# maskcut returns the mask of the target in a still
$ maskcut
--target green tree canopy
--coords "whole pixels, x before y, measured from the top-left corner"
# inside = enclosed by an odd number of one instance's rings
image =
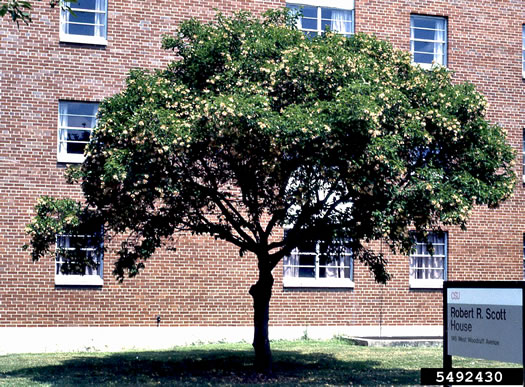
[[[31,22],[32,20],[30,11],[33,9],[32,4],[35,1],[15,0],[8,0],[0,3],[0,17],[4,17],[6,14],[10,16],[12,20],[18,24],[20,20],[27,24]],[[71,12],[70,3],[75,3],[79,0],[49,0],[49,4],[51,8],[54,8],[58,5],[60,8],[65,9]]]
[[[504,131],[485,119],[487,103],[471,84],[453,84],[450,72],[438,66],[429,72],[411,64],[410,54],[396,49],[388,43],[360,33],[348,38],[329,32],[310,40],[296,28],[287,11],[273,11],[260,20],[242,12],[230,18],[219,15],[213,23],[205,24],[192,19],[181,24],[176,35],[164,39],[164,48],[175,50],[181,58],[162,71],[132,71],[122,92],[104,101],[100,106],[98,127],[94,132],[81,168],[72,173],[81,183],[87,204],[78,207],[48,198],[40,202],[39,215],[29,227],[35,259],[45,253],[52,236],[79,223],[71,220],[75,213],[86,219],[98,218],[110,232],[131,234],[119,251],[114,273],[119,279],[135,275],[166,238],[179,231],[207,234],[237,245],[241,253],[250,252],[257,257],[259,281],[249,290],[254,299],[256,361],[261,369],[268,371],[272,362],[268,341],[268,310],[273,280],[272,271],[280,261],[304,240],[321,240],[336,249],[342,239],[351,247],[354,257],[369,267],[379,283],[388,280],[384,255],[370,248],[369,240],[385,240],[394,251],[408,252],[414,242],[413,229],[419,237],[444,225],[465,225],[474,204],[494,206],[511,194],[514,182],[513,151],[506,143]],[[44,222],[49,216],[57,222]]]

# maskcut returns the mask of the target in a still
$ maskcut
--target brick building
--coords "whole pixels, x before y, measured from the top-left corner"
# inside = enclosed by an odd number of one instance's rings
[[[130,68],[162,68],[175,57],[160,49],[161,34],[173,32],[181,20],[191,17],[209,21],[217,9],[227,14],[244,8],[257,14],[269,8],[285,6],[284,0],[164,1],[146,3],[117,0],[78,0],[74,16],[35,1],[32,25],[17,25],[6,18],[0,21],[0,336],[0,352],[135,347],[164,347],[192,341],[250,339],[252,332],[252,299],[247,292],[256,279],[256,260],[250,256],[239,258],[237,248],[205,237],[180,236],[177,241],[177,253],[163,250],[150,259],[141,275],[118,284],[111,275],[113,256],[100,257],[100,267],[84,276],[65,276],[56,272],[61,260],[51,256],[34,264],[21,246],[28,241],[24,231],[39,196],[80,197],[79,188],[65,184],[63,173],[68,163],[82,162],[82,149],[96,123],[97,102],[121,90]],[[275,283],[270,310],[270,337],[329,337],[338,333],[357,335],[439,336],[441,332],[442,278],[457,280],[519,280],[523,278],[525,219],[525,188],[518,183],[513,196],[496,210],[476,208],[465,232],[451,227],[444,234],[433,236],[437,253],[431,258],[422,244],[412,256],[390,256],[389,271],[394,277],[386,286],[376,284],[366,268],[344,257],[336,268],[321,262],[314,243],[291,255],[274,270]],[[425,67],[436,61],[453,71],[455,81],[472,81],[490,102],[489,119],[508,130],[508,140],[519,155],[516,171],[521,176],[525,110],[525,3],[521,0],[505,0],[481,3],[473,0],[386,1],[382,0],[290,0],[288,7],[304,6],[300,26],[308,34],[321,33],[326,25],[343,33],[367,32],[392,42],[396,47],[413,52],[414,61]],[[66,247],[70,237],[58,238],[57,242]]]

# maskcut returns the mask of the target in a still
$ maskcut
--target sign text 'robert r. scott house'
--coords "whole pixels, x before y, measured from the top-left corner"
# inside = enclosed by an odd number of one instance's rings
[[[35,263],[22,247],[28,241],[24,229],[34,215],[34,206],[40,196],[81,198],[79,187],[66,184],[63,172],[68,165],[83,162],[83,150],[96,126],[99,102],[123,89],[130,68],[158,69],[176,59],[175,53],[161,49],[161,35],[173,32],[181,21],[193,17],[208,22],[218,11],[229,14],[242,9],[257,14],[276,7],[303,8],[297,25],[308,35],[322,34],[327,27],[342,34],[370,33],[412,53],[414,65],[430,68],[433,63],[448,67],[456,82],[472,82],[489,102],[488,119],[504,128],[517,155],[516,174],[525,176],[523,164],[525,124],[525,3],[521,0],[481,2],[470,0],[387,1],[383,0],[247,0],[138,3],[118,0],[80,0],[72,5],[74,13],[50,8],[35,1],[31,24],[18,26],[7,18],[0,19],[0,336],[0,353],[86,349],[117,349],[127,347],[164,347],[198,341],[252,339],[252,299],[247,292],[257,277],[256,261],[250,256],[240,257],[236,247],[204,236],[179,235],[176,250],[163,249],[150,258],[142,275],[118,283],[111,274],[114,255],[97,256],[98,267],[87,270],[84,275],[61,274],[61,256],[50,256]],[[270,338],[329,337],[338,334],[361,336],[440,336],[442,332],[442,280],[523,280],[525,241],[525,187],[520,180],[512,196],[497,209],[476,208],[465,231],[455,226],[429,236],[434,254],[420,241],[410,256],[388,256],[391,279],[386,285],[377,284],[368,269],[344,254],[334,262],[327,262],[316,242],[306,243],[277,265],[270,311]],[[64,249],[83,236],[59,235],[56,244]],[[84,238],[86,252],[94,249],[89,238]]]

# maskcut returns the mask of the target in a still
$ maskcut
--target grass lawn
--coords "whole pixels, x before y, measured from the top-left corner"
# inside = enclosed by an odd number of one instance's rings
[[[321,341],[304,340],[300,341],[278,341],[272,343],[275,376],[270,378],[259,376],[252,371],[253,353],[250,344],[216,344],[181,347],[166,351],[145,351],[110,353],[67,353],[14,355],[0,356],[0,386],[52,386],[63,385],[70,386],[93,385],[115,386],[136,385],[144,386],[157,385],[285,385],[386,385],[418,384],[420,367],[440,367],[442,363],[442,348],[384,348],[355,346],[341,340]],[[478,360],[454,358],[454,367],[519,366]]]

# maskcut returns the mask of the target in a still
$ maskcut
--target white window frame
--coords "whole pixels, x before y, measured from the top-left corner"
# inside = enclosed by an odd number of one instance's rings
[[[426,242],[422,241],[416,241],[416,245],[414,248],[414,252],[409,255],[409,284],[410,288],[419,289],[438,289],[443,287],[443,281],[447,279],[448,251],[448,233],[443,231],[443,242],[441,243],[444,247],[444,254],[431,254],[427,252]],[[443,279],[423,279],[413,278],[412,271],[418,268],[413,268],[411,264],[412,258],[419,258],[417,257],[426,258],[441,258],[444,260],[443,265]],[[424,246],[425,253],[418,255],[416,248],[417,245]],[[438,270],[438,268],[428,268],[428,270]],[[434,244],[438,246],[438,243]],[[433,234],[432,232],[429,236]]]
[[[78,238],[89,238],[91,235],[56,235],[56,241],[55,268],[55,285],[66,285],[89,286],[103,286],[103,259],[102,246],[99,247],[100,255],[95,257],[99,263],[97,269],[92,269],[86,268],[86,274],[82,275],[78,274],[65,274],[61,273],[60,268],[61,264],[63,263],[62,258],[59,253],[60,248],[67,250],[73,250],[74,248],[59,246],[59,241],[62,237],[68,239],[73,237]],[[87,246],[81,249],[87,253],[94,252],[97,250],[96,246]]]
[[[287,1],[285,5],[302,6],[309,6],[317,8],[317,30],[305,29],[301,28],[300,20],[297,21],[299,29],[306,33],[311,32],[315,32],[318,34],[324,33],[324,29],[321,28],[321,13],[323,8],[329,8],[352,12],[352,28],[350,34],[351,35],[355,33],[355,19],[354,4],[354,0],[299,0],[295,1]]]
[[[62,120],[63,114],[61,113],[63,104],[74,103],[98,104],[97,102],[77,101],[70,101],[60,100],[59,103],[58,126],[57,139],[57,161],[65,163],[82,163],[85,158],[84,154],[68,153],[67,150],[67,143],[75,141],[64,139],[64,132],[68,130],[84,130],[90,132],[90,138],[92,132],[96,126],[96,116],[85,116],[95,119],[95,124],[92,128],[74,127],[66,126],[62,125]],[[88,144],[88,142],[80,141],[78,143],[83,143]],[[65,135],[67,138],[67,133]],[[98,105],[97,110],[98,112]]]
[[[290,257],[299,257],[299,255],[314,255],[315,257],[314,265],[312,266],[299,265],[299,261],[286,265],[286,257],[283,261],[283,287],[298,287],[321,288],[354,288],[355,285],[353,280],[354,268],[354,263],[351,252],[341,253],[341,255],[350,257],[350,266],[344,266],[344,263],[336,266],[326,266],[320,265],[320,258],[322,255],[320,252],[320,242],[316,242],[315,247],[316,251],[309,252],[303,251],[299,251],[299,248],[295,248],[290,255]],[[322,267],[338,270],[350,269],[350,278],[330,277],[319,277],[319,269]],[[287,268],[299,268],[302,267],[315,268],[315,277],[294,277],[286,275]]]
[[[67,21],[71,17],[75,17],[66,9],[62,9],[60,13],[60,41],[63,42],[99,45],[107,46],[107,32],[108,14],[107,10],[108,4],[108,0],[102,0],[104,3],[102,9],[95,10],[75,7],[77,3],[67,3],[73,12],[77,12],[101,14],[105,14],[105,22],[103,30],[103,36],[85,35],[72,34],[65,32],[65,24],[82,24],[89,25],[100,26],[103,24],[81,23]]]
[[[421,67],[425,69],[431,69],[434,65],[438,65],[446,67],[448,66],[448,21],[446,17],[438,16],[431,16],[415,14],[410,14],[410,50],[412,57],[412,63]],[[444,21],[444,40],[440,41],[439,40],[417,39],[415,37],[414,30],[417,29],[422,30],[426,28],[416,27],[414,25],[414,19],[429,19],[440,20]],[[431,42],[435,45],[436,44],[443,44],[443,54],[442,63],[433,62],[431,63],[423,63],[415,61],[415,42]],[[428,30],[438,30],[436,29],[426,29]]]

